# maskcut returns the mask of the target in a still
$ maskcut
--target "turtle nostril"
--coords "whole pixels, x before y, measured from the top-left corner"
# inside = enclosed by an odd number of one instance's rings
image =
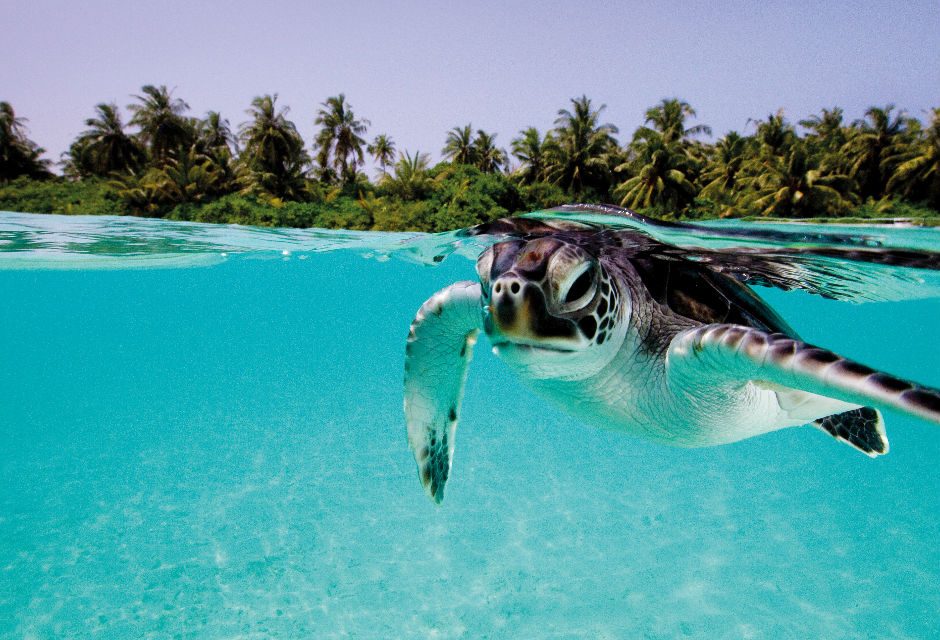
[[[520,286],[518,282],[513,282],[510,287],[511,293],[515,294],[519,294]]]

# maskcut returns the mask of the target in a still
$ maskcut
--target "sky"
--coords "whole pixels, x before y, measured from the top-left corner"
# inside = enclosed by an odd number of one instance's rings
[[[382,132],[392,137],[399,151],[428,152],[437,161],[449,129],[468,124],[497,135],[497,145],[507,149],[521,130],[534,125],[543,134],[572,99],[586,94],[595,106],[606,105],[600,120],[618,126],[623,145],[643,122],[645,110],[667,97],[688,101],[698,116],[688,124],[709,124],[716,139],[731,130],[753,134],[755,123],[782,108],[791,123],[838,105],[848,121],[863,117],[867,108],[892,104],[925,121],[927,110],[940,106],[940,6],[935,0],[851,1],[772,0],[519,2],[365,1],[269,0],[265,2],[182,0],[3,0],[0,10],[0,94],[26,122],[30,138],[48,151],[44,156],[57,161],[101,102],[116,102],[126,123],[131,118],[126,108],[143,85],[165,85],[199,117],[218,110],[236,129],[254,97],[275,92],[309,146],[316,132],[315,113],[325,99],[343,93],[357,116],[370,121],[367,140]]]

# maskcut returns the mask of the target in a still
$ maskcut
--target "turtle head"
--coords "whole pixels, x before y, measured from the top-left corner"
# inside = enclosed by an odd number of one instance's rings
[[[530,240],[510,240],[489,247],[477,260],[477,269],[482,287],[484,311],[484,330],[493,344],[495,353],[530,376],[540,378],[578,378],[592,375],[613,358],[623,340],[629,314],[610,275],[598,259],[579,246],[554,237],[543,237]]]

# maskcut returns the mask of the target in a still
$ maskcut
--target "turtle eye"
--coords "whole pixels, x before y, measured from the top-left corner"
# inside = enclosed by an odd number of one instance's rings
[[[590,288],[591,282],[590,271],[585,271],[574,282],[568,292],[565,299],[565,304],[571,304],[586,294]]]
[[[587,268],[574,280],[565,295],[564,301],[564,305],[570,309],[583,307],[589,300],[594,288],[593,269]]]

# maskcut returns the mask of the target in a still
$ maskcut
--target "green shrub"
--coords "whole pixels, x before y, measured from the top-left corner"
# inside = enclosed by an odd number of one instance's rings
[[[0,183],[0,210],[34,213],[49,213],[71,215],[127,215],[127,210],[116,191],[103,179],[93,178],[77,181],[71,181],[61,177],[45,180],[34,180],[24,176],[5,183]]]

